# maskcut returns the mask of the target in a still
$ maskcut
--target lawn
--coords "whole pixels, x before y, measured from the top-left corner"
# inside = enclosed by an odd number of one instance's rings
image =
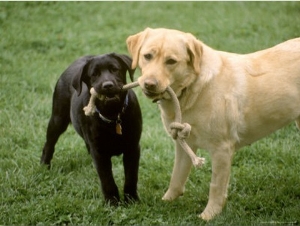
[[[210,158],[205,150],[198,150],[198,155],[204,156],[207,162],[202,169],[193,169],[187,184],[184,196],[173,202],[162,202],[161,198],[168,186],[174,160],[174,146],[172,140],[165,132],[162,126],[157,105],[145,98],[139,88],[135,88],[142,108],[144,124],[141,143],[142,149],[138,185],[141,202],[127,206],[111,207],[103,204],[103,199],[99,186],[99,179],[83,142],[70,126],[57,144],[51,171],[39,165],[47,124],[51,113],[52,93],[56,82],[59,76],[73,60],[83,55],[115,52],[127,54],[125,41],[128,36],[137,33],[147,27],[163,27],[177,29],[191,33],[213,48],[231,52],[246,53],[270,47],[286,40],[300,36],[300,2],[0,2],[0,156],[0,225],[74,224],[89,225],[228,225],[295,224],[300,222],[300,157],[299,148],[300,134],[294,123],[238,152],[235,157],[232,170],[228,201],[223,213],[208,223],[202,221],[197,216],[204,208],[207,202],[211,170]],[[120,189],[123,183],[122,157],[114,157],[114,174]],[[137,70],[135,78],[140,76]]]

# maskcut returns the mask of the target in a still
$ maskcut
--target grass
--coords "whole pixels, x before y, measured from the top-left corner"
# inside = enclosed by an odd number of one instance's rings
[[[135,89],[141,104],[144,118],[144,128],[141,142],[142,150],[139,178],[140,203],[116,208],[103,205],[103,199],[99,187],[99,181],[91,160],[82,141],[71,126],[59,140],[53,160],[53,167],[50,171],[40,166],[39,161],[51,108],[53,88],[60,74],[72,61],[82,55],[112,52],[127,53],[125,41],[128,36],[142,30],[146,27],[162,27],[173,28],[192,33],[207,44],[217,49],[234,52],[245,53],[269,47],[288,39],[300,36],[300,2],[295,2],[0,2],[0,66],[1,70],[0,85],[0,181],[1,188],[0,199],[0,225],[82,224],[103,225],[111,224],[120,225],[255,225],[266,223],[294,224],[300,221],[299,213],[300,205],[300,162],[299,145],[300,135],[293,124],[246,148],[236,154],[233,164],[228,202],[222,214],[207,224],[196,217],[206,207],[211,169],[210,158],[204,150],[199,150],[198,154],[207,158],[207,164],[201,169],[193,169],[187,184],[185,195],[174,202],[168,203],[162,202],[161,198],[168,185],[173,163],[174,148],[171,140],[163,130],[157,107],[143,96],[139,89]],[[123,171],[121,157],[114,157],[114,171],[117,183],[122,187],[123,179]]]

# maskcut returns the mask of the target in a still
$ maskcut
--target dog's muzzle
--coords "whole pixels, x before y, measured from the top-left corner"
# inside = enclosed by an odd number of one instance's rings
[[[144,94],[148,97],[148,98],[153,99],[156,101],[162,98],[162,97],[166,90],[160,91],[158,89],[158,83],[156,79],[146,79],[143,83],[142,89]]]
[[[120,100],[120,95],[122,91],[122,89],[118,87],[111,81],[106,81],[101,84],[101,85],[94,87],[94,88],[98,94],[98,99],[105,104],[115,102],[119,102]]]

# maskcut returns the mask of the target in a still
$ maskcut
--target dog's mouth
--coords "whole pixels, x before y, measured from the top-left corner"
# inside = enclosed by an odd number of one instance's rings
[[[94,88],[98,95],[98,100],[104,104],[110,104],[119,103],[121,98],[121,92],[122,90],[118,87],[115,86],[113,87],[104,88],[95,86]]]
[[[120,99],[120,95],[118,94],[99,94],[98,99],[103,102],[119,101]]]
[[[112,103],[116,103],[120,102],[120,95],[119,93],[115,94],[117,93],[109,93],[105,94],[101,93],[98,96],[98,98],[101,102],[105,104]]]
[[[143,93],[147,96],[146,97],[153,100],[153,102],[156,102],[164,98],[165,91],[161,92],[156,92],[150,91],[146,89],[143,89]]]
[[[144,93],[147,97],[152,99],[157,97],[161,95],[161,93],[152,92],[147,90],[143,90]]]

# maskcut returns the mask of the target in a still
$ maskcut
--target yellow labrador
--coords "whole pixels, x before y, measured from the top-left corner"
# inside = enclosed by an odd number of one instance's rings
[[[221,212],[226,200],[232,159],[235,151],[260,139],[295,120],[299,129],[300,121],[300,38],[290,40],[265,50],[243,55],[214,50],[190,34],[179,31],[160,28],[156,29],[147,28],[143,31],[128,37],[127,42],[128,49],[133,58],[132,68],[140,67],[142,74],[138,81],[145,95],[150,98],[159,101],[162,120],[166,129],[169,129],[169,125],[174,119],[174,114],[168,97],[165,93],[167,86],[171,86],[175,92],[180,102],[182,113],[182,121],[188,123],[193,127],[187,142],[195,152],[198,148],[209,150],[212,160],[212,176],[210,186],[208,205],[200,215],[203,220],[209,220]],[[169,188],[162,200],[173,200],[183,194],[186,181],[191,170],[191,161],[187,154],[177,144],[175,162]]]

